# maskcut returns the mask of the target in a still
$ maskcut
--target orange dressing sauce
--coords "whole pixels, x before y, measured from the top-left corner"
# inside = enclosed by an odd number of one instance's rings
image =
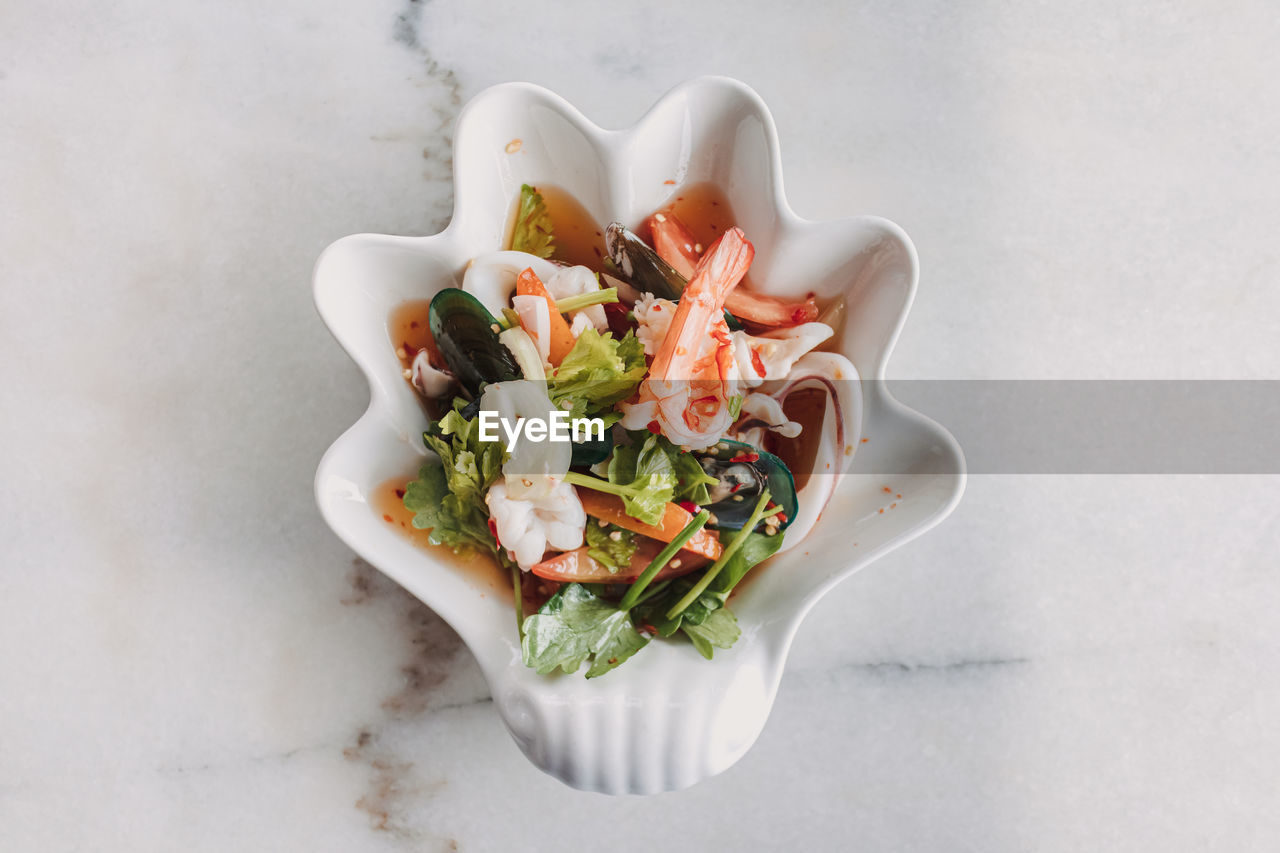
[[[602,270],[605,256],[604,229],[575,197],[562,188],[548,184],[539,184],[534,187],[541,196],[553,226],[553,259],[573,265],[584,265],[595,271]],[[519,206],[519,195],[513,202],[506,230],[503,248],[509,246]]]
[[[411,524],[415,514],[403,507],[403,497],[406,486],[414,477],[393,477],[378,486],[369,494],[369,504],[372,510],[379,518],[417,546],[431,549],[433,556],[449,561],[458,569],[471,577],[478,584],[493,590],[504,590],[508,595],[511,588],[510,575],[498,565],[497,561],[484,554],[456,555],[449,548],[430,544],[429,531],[417,528]]]
[[[418,351],[429,345],[433,345],[428,318],[429,299],[408,300],[393,309],[388,320],[388,334],[403,368],[408,369]]]
[[[703,251],[718,239],[725,231],[737,223],[727,197],[719,187],[709,182],[702,182],[678,188],[668,203],[655,212],[672,213],[682,222],[701,245]],[[646,233],[639,235],[647,241],[651,241],[651,235]]]
[[[767,432],[764,441],[764,449],[780,458],[792,473],[797,491],[803,489],[811,475],[821,438],[826,412],[828,395],[825,390],[817,388],[805,388],[790,393],[782,407],[788,418],[800,424],[802,428],[801,433],[794,438],[783,437],[773,432]]]

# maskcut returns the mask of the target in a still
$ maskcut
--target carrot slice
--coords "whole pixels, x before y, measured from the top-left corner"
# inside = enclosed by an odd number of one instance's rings
[[[641,541],[628,566],[620,567],[616,573],[612,573],[604,566],[588,556],[586,546],[551,557],[531,567],[531,572],[542,578],[561,582],[598,583],[630,583],[636,580],[662,548],[662,543],[646,538]],[[707,557],[682,551],[655,576],[654,582],[689,573],[710,563]]]
[[[687,526],[694,516],[674,503],[667,503],[660,525],[650,525],[639,521],[626,513],[622,499],[612,494],[581,488],[576,490],[587,515],[665,543],[669,542]],[[714,560],[720,556],[722,547],[717,534],[703,527],[682,547],[681,554],[692,553]]]
[[[548,304],[550,320],[549,360],[554,365],[559,365],[575,344],[575,339],[567,322],[556,307],[555,301],[545,286],[531,268],[527,268],[517,276],[516,287],[517,295],[542,296]],[[534,334],[530,329],[525,330]]]

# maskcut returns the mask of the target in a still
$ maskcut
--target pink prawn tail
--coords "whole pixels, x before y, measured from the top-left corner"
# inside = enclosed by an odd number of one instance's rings
[[[754,246],[747,240],[743,231],[737,227],[732,227],[725,232],[706,252],[700,260],[686,289],[686,295],[690,292],[699,293],[705,290],[715,297],[717,310],[722,307],[723,301],[731,290],[738,285],[746,274],[754,258]]]

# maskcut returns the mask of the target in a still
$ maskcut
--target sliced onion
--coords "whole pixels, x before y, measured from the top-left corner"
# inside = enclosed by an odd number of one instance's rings
[[[499,340],[512,354],[521,369],[524,378],[541,382],[545,382],[546,376],[543,364],[543,360],[531,336],[522,328],[517,327],[505,330],[499,334]]]

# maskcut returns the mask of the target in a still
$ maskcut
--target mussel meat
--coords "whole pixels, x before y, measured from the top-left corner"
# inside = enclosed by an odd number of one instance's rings
[[[445,359],[451,372],[473,397],[479,394],[482,384],[521,379],[521,371],[511,354],[500,341],[496,331],[497,321],[475,297],[457,288],[447,288],[436,294],[429,306],[429,326],[437,347]]]
[[[715,515],[719,529],[741,529],[750,516],[760,494],[767,488],[773,503],[781,506],[785,517],[779,521],[779,529],[785,529],[797,516],[798,504],[793,476],[783,461],[775,455],[738,441],[723,439],[712,447],[695,454],[705,471],[719,480],[719,485],[709,488],[710,503],[707,507]]]

